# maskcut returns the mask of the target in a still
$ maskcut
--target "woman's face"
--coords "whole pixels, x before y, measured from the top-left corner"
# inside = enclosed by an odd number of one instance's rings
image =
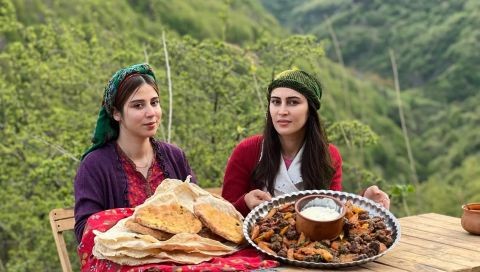
[[[155,135],[161,120],[162,115],[162,111],[160,106],[158,94],[153,87],[147,84],[143,84],[129,97],[123,107],[123,113],[116,111],[114,113],[114,118],[119,122],[120,128],[120,134],[122,135],[140,138],[145,138],[152,137]]]
[[[298,92],[289,88],[281,87],[273,90],[271,94],[269,109],[273,124],[280,137],[290,136],[302,137],[304,136],[305,126],[308,116],[308,102],[305,96]]]

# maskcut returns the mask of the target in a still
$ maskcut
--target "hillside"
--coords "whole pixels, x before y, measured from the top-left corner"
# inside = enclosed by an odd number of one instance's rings
[[[240,44],[254,41],[262,36],[279,34],[281,29],[272,16],[264,10],[261,4],[254,0],[242,1],[196,1],[192,0],[176,1],[149,0],[140,2],[131,0],[110,1],[89,0],[78,2],[28,0],[13,1],[18,20],[25,26],[48,22],[52,18],[57,18],[64,22],[83,23],[98,27],[97,31],[106,31],[117,34],[123,30],[132,30],[127,33],[141,39],[149,37],[156,39],[161,38],[161,32],[170,30],[180,35],[188,35],[197,39],[212,38],[224,40],[228,42]]]
[[[480,160],[480,138],[476,132],[480,121],[478,107],[480,100],[478,93],[480,86],[480,76],[477,71],[480,63],[480,54],[478,48],[480,44],[480,2],[467,0],[438,2],[434,1],[361,1],[345,0],[337,1],[321,0],[303,1],[283,0],[279,2],[263,0],[263,4],[286,27],[297,33],[312,34],[325,41],[327,55],[338,63],[338,59],[332,39],[332,35],[336,36],[345,65],[354,70],[358,76],[380,75],[388,80],[392,78],[392,71],[388,51],[392,49],[397,57],[398,69],[403,102],[419,178],[422,183],[418,193],[422,196],[423,205],[413,207],[414,212],[431,211],[455,215],[460,215],[460,204],[470,201],[479,201],[480,190],[476,184],[479,177],[475,165]],[[398,124],[399,118],[393,114],[389,116]],[[387,167],[389,161],[382,166]],[[289,8],[282,8],[284,4]]]
[[[292,1],[284,0],[291,8],[279,10],[279,6],[273,1],[263,1],[266,7],[281,18],[280,22],[295,32],[313,34],[322,39],[331,39],[327,24],[328,20],[337,37],[345,64],[362,73],[374,72],[386,78],[391,78],[391,69],[388,52],[389,48],[395,50],[398,57],[398,68],[400,72],[400,80],[404,88],[421,87],[426,96],[439,102],[462,101],[477,93],[480,85],[480,75],[474,71],[480,61],[480,54],[477,49],[480,43],[480,2],[473,0],[445,1],[440,4],[436,1],[382,1],[378,0],[366,1],[343,0],[337,1],[322,0],[308,1]],[[331,58],[336,59],[334,47],[330,45],[327,52]]]
[[[55,207],[73,207],[73,180],[80,155],[88,146],[105,84],[113,72],[124,65],[148,61],[155,69],[161,92],[161,102],[165,115],[158,138],[166,140],[168,136],[168,88],[165,67],[164,40],[168,53],[173,85],[171,142],[183,148],[202,186],[220,186],[226,161],[236,143],[244,137],[261,132],[266,104],[264,90],[274,73],[295,66],[316,73],[324,83],[325,91],[320,113],[328,129],[330,140],[339,146],[344,160],[344,190],[355,192],[369,184],[376,183],[393,194],[392,212],[404,214],[400,204],[403,196],[395,193],[396,185],[408,184],[409,172],[402,135],[396,120],[394,93],[385,81],[365,76],[360,79],[357,71],[344,68],[324,57],[324,46],[315,37],[292,35],[275,21],[257,1],[144,1],[140,6],[134,1],[103,1],[93,0],[77,2],[28,0],[22,1],[0,0],[0,138],[0,178],[2,209],[0,216],[0,240],[5,242],[0,257],[0,270],[16,271],[57,270],[58,264],[48,221],[48,211]],[[71,235],[67,240],[72,253],[76,244]],[[71,259],[77,262],[77,257],[72,254]]]

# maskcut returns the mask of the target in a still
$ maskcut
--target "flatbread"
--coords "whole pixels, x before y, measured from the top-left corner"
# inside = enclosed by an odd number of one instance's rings
[[[125,222],[125,227],[129,230],[140,234],[149,235],[155,238],[160,241],[163,241],[169,239],[173,236],[173,234],[159,230],[154,229],[147,227],[144,226],[135,222],[133,218],[131,218]]]
[[[159,243],[162,249],[166,251],[181,250],[185,252],[196,252],[203,251],[207,252],[212,251],[222,251],[227,254],[233,251],[234,247],[224,244],[218,241],[207,238],[202,237],[197,234],[182,233],[175,235],[170,239]]]
[[[202,223],[197,219],[193,213],[181,205],[172,202],[171,204],[150,206],[145,206],[138,209],[135,215],[135,221],[144,226],[155,229],[174,234],[183,233],[198,233],[202,227]]]
[[[180,264],[196,264],[207,261],[216,256],[224,256],[238,251],[241,247],[231,242],[243,239],[240,227],[239,232],[240,238],[230,234],[233,238],[228,241],[223,236],[219,236],[220,231],[228,227],[229,220],[241,224],[243,217],[230,203],[219,196],[213,196],[195,184],[172,179],[166,179],[158,187],[154,195],[148,199],[142,204],[136,207],[132,216],[121,220],[106,232],[93,231],[95,245],[92,252],[99,259],[107,259],[120,264],[131,265],[137,265],[151,263],[174,262]],[[198,207],[198,214],[202,215],[204,221],[210,223],[209,227],[203,224],[195,215],[195,206],[202,204],[210,207],[209,209]]]
[[[207,203],[202,203],[194,206],[194,211],[196,216],[200,219],[203,224],[207,227],[214,233],[228,240],[238,244],[244,240],[242,229],[242,222],[237,218],[224,211],[213,206]]]
[[[163,251],[158,254],[153,256],[149,256],[141,258],[137,258],[133,257],[120,255],[118,256],[105,256],[94,247],[93,254],[96,258],[101,259],[106,259],[122,265],[127,265],[132,266],[148,264],[157,263],[169,262],[173,262],[181,264],[198,264],[210,260],[214,256],[205,255],[201,253],[187,253],[180,251],[163,252]]]
[[[215,240],[222,243],[227,241],[226,240],[226,239],[212,232],[209,228],[204,226],[200,232],[198,233],[197,234],[202,237],[210,239]]]

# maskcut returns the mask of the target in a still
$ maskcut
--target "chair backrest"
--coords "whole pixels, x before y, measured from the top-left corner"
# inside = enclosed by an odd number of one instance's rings
[[[67,250],[66,244],[63,236],[63,232],[66,231],[73,230],[75,222],[74,215],[74,209],[72,208],[62,209],[64,208],[58,208],[50,211],[49,215],[52,231],[54,238],[60,261],[63,272],[72,272],[72,269]]]

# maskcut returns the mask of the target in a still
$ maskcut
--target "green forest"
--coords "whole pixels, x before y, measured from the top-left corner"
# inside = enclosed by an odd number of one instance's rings
[[[340,148],[344,163],[343,190],[355,193],[372,184],[377,184],[392,196],[391,211],[398,217],[429,212],[460,216],[462,203],[480,202],[480,136],[477,130],[480,125],[480,66],[480,0],[445,1],[317,0],[188,0],[176,1],[154,0],[84,0],[78,1],[0,0],[0,165],[0,271],[61,271],[48,218],[50,209],[74,206],[73,181],[81,154],[89,147],[105,85],[113,73],[120,68],[134,63],[149,62],[156,72],[164,117],[157,138],[176,144],[184,150],[202,187],[221,187],[225,165],[232,150],[241,139],[261,132],[266,112],[266,87],[275,73],[295,66],[316,74],[325,88],[320,115],[326,127],[329,140]],[[79,267],[73,232],[67,239],[73,267]]]

